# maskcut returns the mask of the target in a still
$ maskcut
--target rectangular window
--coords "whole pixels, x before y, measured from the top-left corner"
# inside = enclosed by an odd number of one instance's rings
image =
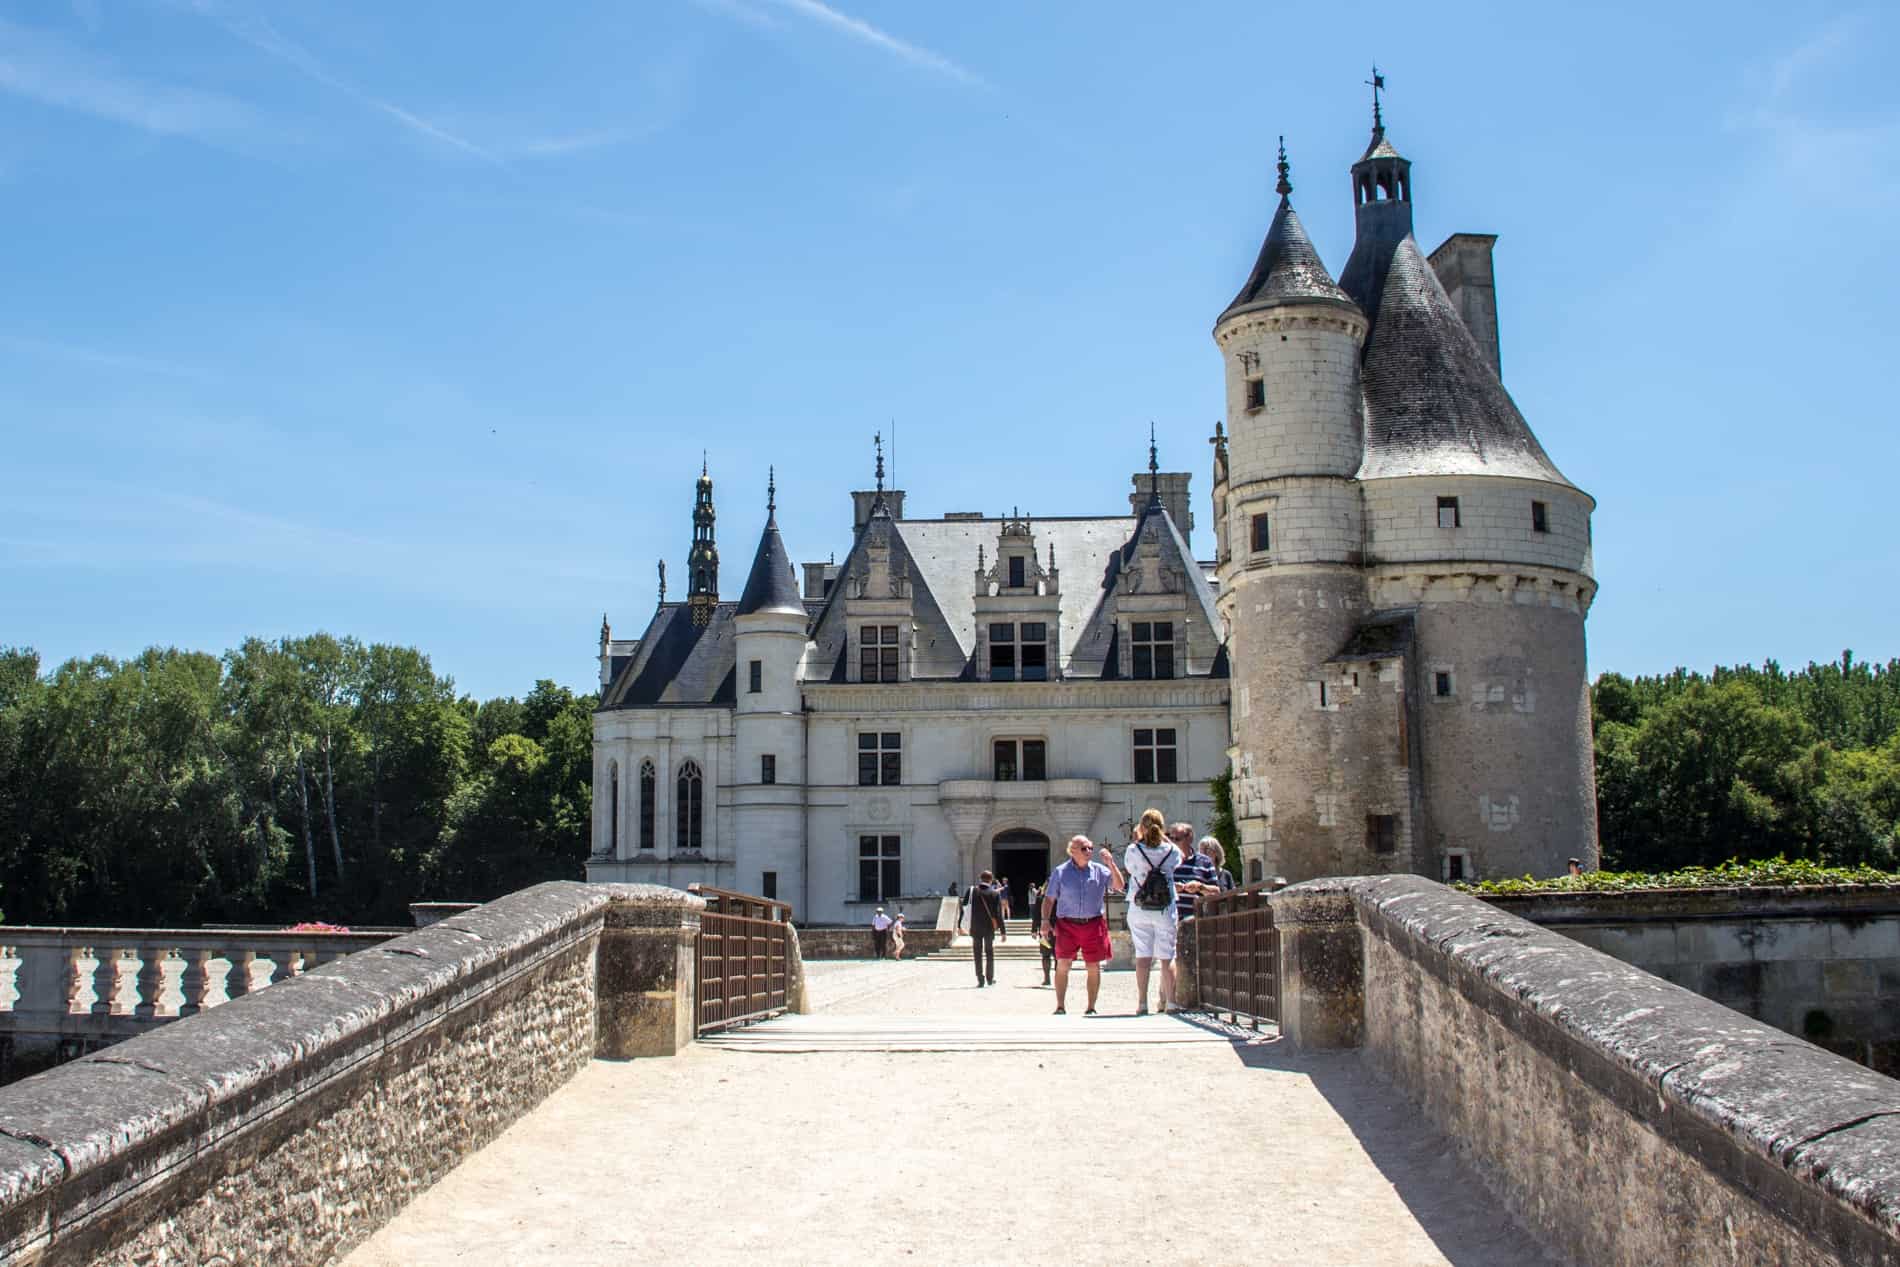
[[[1549,533],[1547,504],[1540,501],[1533,501],[1531,504],[1533,532],[1544,533]]]
[[[896,682],[898,678],[898,626],[861,626],[860,641],[860,680],[864,682]]]
[[[900,838],[896,836],[861,835],[859,839],[859,901],[892,901],[901,895]]]
[[[762,754],[760,759],[761,765],[760,783],[769,784],[776,784],[776,758],[774,754]]]
[[[778,873],[774,871],[763,871],[761,881],[761,896],[767,899],[776,900],[778,896]]]
[[[1454,692],[1453,676],[1450,671],[1434,671],[1434,692],[1437,697],[1448,698],[1452,696]]]
[[[1397,851],[1397,816],[1389,814],[1368,814],[1366,820],[1367,826],[1366,847],[1375,854],[1390,855]]]
[[[859,786],[893,786],[901,784],[901,734],[897,732],[863,732],[858,735],[859,757]]]
[[[1013,623],[990,623],[989,628],[990,680],[996,682],[1011,682],[1016,680],[1017,650],[1015,643],[1016,627]]]
[[[1132,622],[1131,627],[1132,667],[1134,678],[1145,680],[1165,680],[1174,678],[1172,621]]]
[[[1268,514],[1257,514],[1251,517],[1251,550],[1255,552],[1263,552],[1270,549],[1270,520]]]
[[[1026,584],[1025,573],[1025,559],[1019,555],[1008,558],[1008,585],[1012,588],[1025,588]]]
[[[1026,622],[1020,625],[1019,663],[1020,681],[1046,681],[1048,676],[1047,624],[1040,622]]]
[[[1246,383],[1246,408],[1251,411],[1264,408],[1265,402],[1265,393],[1264,380],[1260,378],[1249,378]]]
[[[1135,783],[1174,783],[1177,779],[1176,729],[1172,728],[1136,728],[1133,733],[1134,779]]]
[[[1455,497],[1438,497],[1437,502],[1438,526],[1442,528],[1456,528],[1460,526],[1459,498]]]
[[[1447,883],[1466,881],[1469,877],[1468,857],[1464,850],[1450,850],[1445,857],[1445,879]]]
[[[993,741],[993,779],[999,782],[1028,781],[1043,781],[1046,777],[1046,742],[1039,739],[1001,739]]]
[[[758,660],[751,660],[748,665],[748,693],[762,693],[762,662]]]

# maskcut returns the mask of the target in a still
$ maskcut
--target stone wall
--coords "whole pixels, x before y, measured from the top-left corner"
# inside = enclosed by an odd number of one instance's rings
[[[1646,973],[1417,876],[1298,884],[1273,898],[1282,940],[1283,1023],[1288,1035],[1305,1046],[1356,1046],[1481,1166],[1496,1198],[1558,1253],[1591,1267],[1653,1267],[1654,1263],[1900,1266],[1900,1085]]]
[[[868,927],[806,928],[799,931],[801,956],[808,960],[868,959],[874,958],[873,933]],[[906,931],[906,956],[913,957],[948,947],[955,935],[953,930],[911,928]]]
[[[554,883],[535,886],[0,1091],[0,1262],[67,1263],[320,1263],[344,1253],[471,1152],[482,1147],[595,1056],[676,1049],[682,1011],[690,1041],[693,988],[691,948],[703,902],[677,890]],[[619,937],[604,951],[603,926]]]
[[[1900,887],[1816,887],[1807,888],[1540,894],[1486,897],[1492,904],[1736,1010],[1891,1076],[1900,1076]]]

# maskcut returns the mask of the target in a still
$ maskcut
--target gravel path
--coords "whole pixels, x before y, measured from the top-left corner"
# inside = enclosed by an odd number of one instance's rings
[[[1161,1263],[1355,1264],[1532,1267],[1545,1261],[1435,1133],[1352,1055],[1301,1058],[1276,1042],[1239,1038],[1233,1043],[1097,1044],[1037,1050],[755,1052],[700,1045],[676,1058],[593,1063],[495,1143],[464,1163],[345,1261],[353,1267],[425,1267],[430,1264],[793,1263],[927,1262],[1104,1264]],[[807,966],[814,1006],[827,1016],[874,1018],[961,1018],[985,1026],[1090,1026],[1083,1016],[1049,1017],[1054,1002],[1035,964],[1001,964],[998,987],[975,990],[967,963],[820,963]],[[1103,1011],[1133,1011],[1132,973],[1106,976]],[[1153,1017],[1104,1027],[1185,1025],[1178,1019]]]

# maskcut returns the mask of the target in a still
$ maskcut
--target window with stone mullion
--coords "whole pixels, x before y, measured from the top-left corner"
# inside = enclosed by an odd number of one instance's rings
[[[1172,728],[1136,728],[1133,732],[1133,749],[1134,783],[1175,783],[1178,775],[1177,763],[1176,730]]]
[[[1172,621],[1131,621],[1132,677],[1142,680],[1166,680],[1175,677]]]
[[[901,896],[901,842],[898,836],[860,835],[859,840],[859,901],[889,901]]]
[[[860,786],[896,786],[902,783],[901,732],[861,732],[858,737],[858,782]]]
[[[860,680],[864,682],[898,682],[898,627],[893,625],[867,625],[861,627],[860,648]]]

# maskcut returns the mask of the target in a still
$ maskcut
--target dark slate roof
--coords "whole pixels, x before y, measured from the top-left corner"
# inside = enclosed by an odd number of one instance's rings
[[[1366,453],[1358,478],[1464,474],[1499,475],[1570,484],[1548,458],[1453,305],[1409,232],[1370,272],[1384,277],[1382,293],[1369,311],[1373,322],[1363,356],[1363,386],[1366,409]]]
[[[1282,196],[1253,269],[1244,286],[1220,316],[1216,324],[1236,314],[1290,303],[1315,301],[1348,304],[1352,302],[1327,271],[1287,198]]]
[[[737,610],[737,616],[768,610],[804,613],[806,608],[775,519],[769,516],[761,537]]]
[[[1375,159],[1390,158],[1405,161],[1403,156],[1392,145],[1386,137],[1383,127],[1381,127],[1374,130],[1366,150],[1358,162],[1364,162]]]
[[[1145,535],[1154,534],[1160,543],[1163,560],[1186,579],[1190,615],[1199,617],[1203,637],[1220,629],[1213,590],[1166,509],[1158,502],[1151,502],[1121,545],[1107,558],[1099,587],[1094,591],[1088,617],[1073,640],[1073,653],[1067,665],[1072,677],[1099,676],[1108,680],[1119,676],[1119,626],[1113,600],[1123,570],[1132,563]],[[1227,677],[1227,662],[1216,647],[1213,652],[1209,676]]]
[[[1376,612],[1356,627],[1343,647],[1327,663],[1392,659],[1409,653],[1413,640],[1414,618],[1412,611]]]
[[[600,710],[651,707],[731,706],[736,700],[735,603],[718,603],[706,627],[695,626],[687,603],[665,603],[658,608],[633,660],[618,671],[601,699]]]

